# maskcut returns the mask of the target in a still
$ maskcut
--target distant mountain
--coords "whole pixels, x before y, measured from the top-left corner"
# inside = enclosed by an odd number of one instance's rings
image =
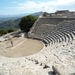
[[[15,20],[19,18],[20,17],[9,17],[7,18],[0,18],[0,23],[10,20]]]
[[[15,20],[24,16],[28,15],[28,13],[24,14],[20,14],[16,15],[0,15],[0,23],[10,20]]]
[[[23,18],[22,17],[30,14],[28,13],[24,14],[20,14],[16,15],[0,15],[0,23],[10,20],[15,20],[19,18]],[[37,17],[43,12],[39,12],[31,14],[32,15]]]
[[[12,15],[0,15],[0,18],[7,18],[16,17],[20,17],[28,15],[30,13],[24,13],[26,14],[22,14]]]
[[[4,18],[1,19],[0,17],[0,29],[4,29],[15,28],[19,28],[19,23],[22,17],[27,16],[25,15],[20,17],[14,17],[13,18],[11,17],[2,19]],[[31,14],[32,15],[36,17],[37,17],[43,12],[39,12]],[[8,21],[6,21],[7,19]],[[23,14],[22,13],[22,15],[23,15]],[[16,20],[16,18],[17,18],[17,19]],[[9,19],[10,19],[11,20],[9,20]]]
[[[32,14],[30,14],[37,17],[43,12],[37,12]]]
[[[39,15],[43,12],[37,12],[32,14],[32,15],[37,16],[35,15]]]
[[[5,22],[2,20],[0,20],[0,23]]]

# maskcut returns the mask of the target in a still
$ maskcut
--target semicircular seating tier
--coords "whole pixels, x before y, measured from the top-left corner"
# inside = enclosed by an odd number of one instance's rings
[[[43,12],[38,18],[33,25],[28,34],[28,37],[35,38],[41,40],[46,44],[44,45],[48,44],[47,45],[53,44],[52,45],[56,43],[65,42],[69,42],[73,40],[75,35],[74,30],[75,32],[75,20],[74,22],[75,18],[75,12],[65,11],[58,11],[54,13],[49,13]]]
[[[43,42],[47,45],[58,43],[63,42],[69,42],[73,40],[75,35],[75,20],[71,21],[64,21],[59,24],[56,28],[55,30],[54,30],[43,39]]]

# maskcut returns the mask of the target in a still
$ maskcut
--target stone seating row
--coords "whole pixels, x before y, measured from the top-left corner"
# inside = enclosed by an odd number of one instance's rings
[[[72,37],[71,33],[63,32],[59,32],[54,35],[48,35],[45,39],[45,41],[48,43],[45,43],[50,45],[50,42],[52,44],[56,43],[65,42],[69,42],[73,40],[73,35]]]
[[[56,25],[56,26],[61,25],[62,26],[62,28],[66,26],[68,27],[69,26],[70,27],[71,25],[69,25],[70,22],[69,21],[71,21],[75,19],[73,18],[70,19],[70,18],[40,18],[38,20],[36,20],[36,22],[34,23],[33,28],[31,29],[32,33],[34,33],[35,34],[35,32],[37,32],[37,29],[39,29],[39,27],[44,24],[45,27],[47,24],[53,24],[53,25]],[[66,22],[66,20],[68,20],[68,22]],[[74,24],[74,22],[72,24]],[[60,27],[58,27],[60,29]],[[65,24],[63,25],[63,24]],[[64,20],[65,20],[65,21]],[[63,21],[64,21],[64,22]]]
[[[53,18],[39,18],[37,22],[37,19],[36,22],[34,24],[33,33],[35,33],[39,26],[43,24],[55,24],[56,25],[64,20],[65,19],[61,19],[57,18],[59,19]]]
[[[43,41],[46,45],[46,46],[52,44],[63,42],[69,42],[73,40],[75,35],[74,30],[75,32],[75,21],[67,22],[68,21],[64,22],[58,25],[54,31],[53,31],[44,38]]]

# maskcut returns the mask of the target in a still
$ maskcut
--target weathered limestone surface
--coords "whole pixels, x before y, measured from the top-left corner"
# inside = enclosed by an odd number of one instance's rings
[[[19,58],[11,58],[0,56],[0,75],[75,75],[75,40],[74,40],[70,43],[68,43],[68,46],[65,42],[60,44],[58,43],[54,46],[52,46],[44,47],[39,53],[32,55]],[[65,44],[64,48],[63,45],[63,44]]]

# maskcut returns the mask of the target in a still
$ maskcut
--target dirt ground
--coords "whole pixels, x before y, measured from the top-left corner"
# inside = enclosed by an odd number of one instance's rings
[[[27,39],[22,37],[23,38],[13,38],[10,40],[5,41],[0,43],[0,55],[8,57],[21,57],[31,55],[36,53],[40,51],[43,47],[43,45],[41,41],[31,39]],[[12,44],[11,42],[12,40]],[[13,47],[12,45],[13,43]]]

